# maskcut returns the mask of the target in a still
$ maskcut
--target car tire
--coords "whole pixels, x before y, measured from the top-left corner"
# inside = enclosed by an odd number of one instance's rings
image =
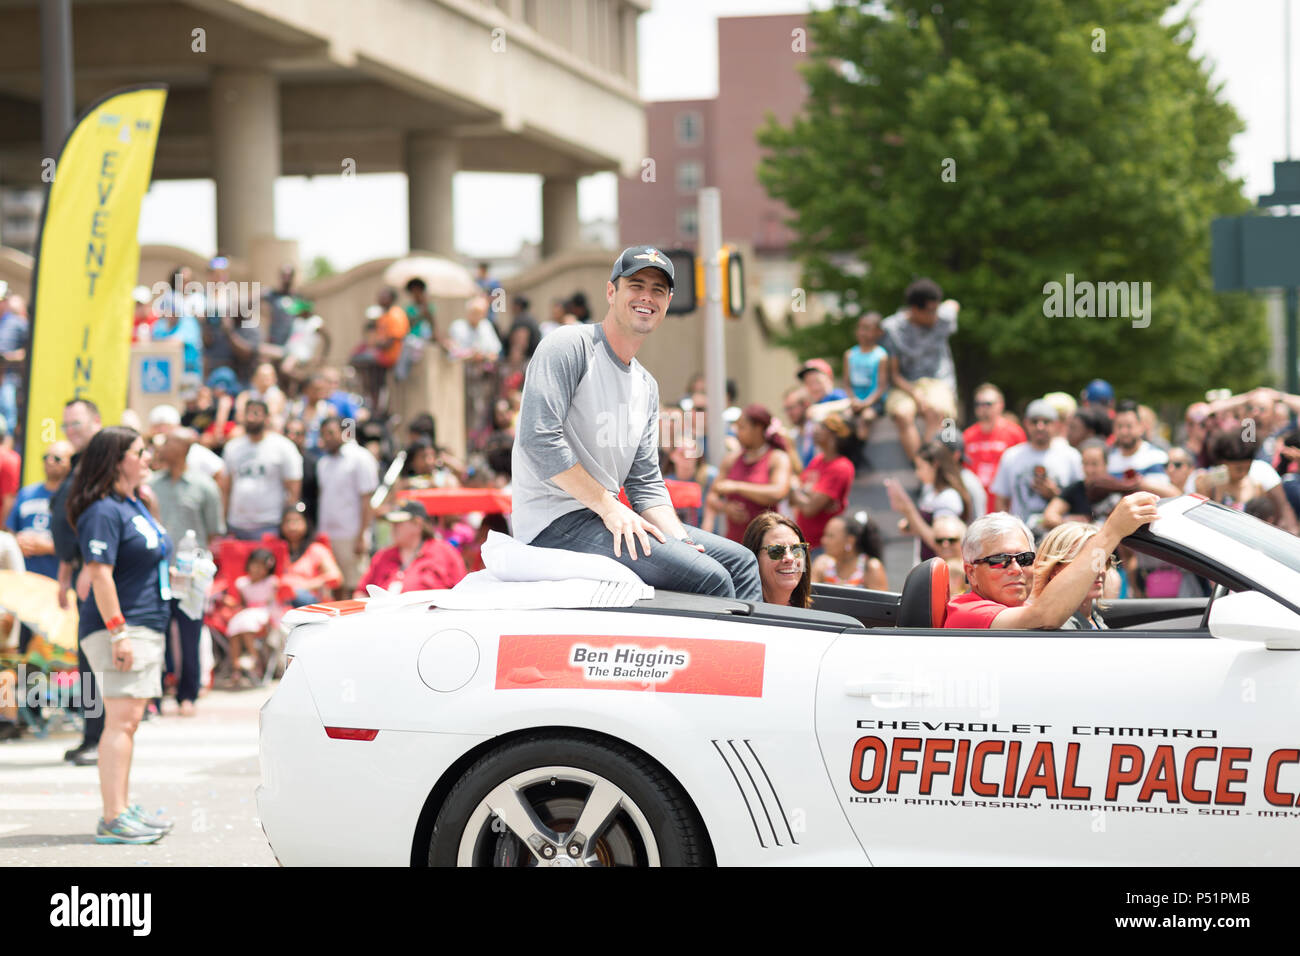
[[[619,866],[705,866],[713,863],[702,820],[678,784],[657,763],[628,746],[583,734],[548,735],[534,734],[516,740],[478,759],[453,786],[436,817],[427,857],[431,866],[528,866],[551,865]],[[585,812],[594,824],[595,836],[573,832]]]

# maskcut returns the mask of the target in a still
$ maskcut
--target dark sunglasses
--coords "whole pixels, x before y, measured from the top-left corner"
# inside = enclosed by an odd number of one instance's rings
[[[1008,567],[1013,560],[1022,568],[1030,567],[1035,559],[1035,552],[1030,551],[1013,554],[1000,553],[976,559],[971,564],[979,564],[983,563],[994,569],[1002,569]]]
[[[67,461],[67,458],[48,454],[43,456],[43,461],[48,462],[63,463]]]
[[[974,402],[975,407],[979,407],[992,406],[997,403],[994,401],[982,401],[978,400]]]
[[[786,545],[777,544],[763,547],[762,550],[766,552],[767,556],[771,559],[775,561],[781,560],[788,552],[792,555],[797,555],[807,552],[810,546],[807,542],[799,542],[798,544]]]
[[[937,545],[944,546],[960,543],[962,539],[959,537],[949,537],[945,538],[935,538],[935,542]]]

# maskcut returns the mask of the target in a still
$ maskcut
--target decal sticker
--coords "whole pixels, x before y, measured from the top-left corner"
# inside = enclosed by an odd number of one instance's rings
[[[750,697],[762,697],[765,644],[725,640],[579,635],[502,635],[499,642],[496,678],[496,689],[568,689],[623,690]]]
[[[851,803],[1117,811],[1152,813],[1300,818],[1300,749],[1290,748],[1259,754],[1250,747],[1219,746],[1217,730],[1072,725],[1071,734],[1084,740],[1034,740],[1033,734],[1046,734],[1052,725],[909,721],[859,720],[856,727],[869,733],[859,737],[851,750],[848,777]],[[1098,737],[1181,738],[1216,742],[1175,748],[1174,744],[1107,741]],[[1278,810],[1240,810],[1252,789]],[[980,739],[974,735],[987,733],[1024,734],[1028,739]],[[1095,772],[1080,776],[1081,758],[1091,753]],[[949,733],[953,736],[891,735],[895,730]]]

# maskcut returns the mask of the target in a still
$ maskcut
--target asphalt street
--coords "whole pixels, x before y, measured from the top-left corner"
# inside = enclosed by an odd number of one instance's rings
[[[258,710],[271,691],[270,687],[235,692],[211,691],[199,699],[197,717],[180,718],[174,700],[164,701],[164,716],[145,721],[137,732],[131,778],[131,796],[149,811],[161,809],[175,824],[174,831],[153,845],[99,845],[93,842],[96,825],[102,811],[96,767],[77,767],[63,761],[64,752],[77,744],[80,735],[65,729],[38,740],[30,736],[0,744],[0,869],[15,866],[276,866],[257,819],[254,790],[258,783]]]

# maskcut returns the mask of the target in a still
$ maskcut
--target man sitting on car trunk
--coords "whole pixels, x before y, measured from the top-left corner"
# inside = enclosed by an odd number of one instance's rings
[[[543,339],[528,366],[512,460],[513,526],[515,536],[524,543],[609,556],[630,568],[651,587],[761,601],[761,585],[755,556],[740,544],[680,523],[667,492],[659,466],[659,399],[657,382],[634,356],[663,319],[672,296],[674,273],[672,261],[651,246],[633,246],[616,259],[606,290],[608,313],[601,324],[562,326]],[[632,507],[619,502],[620,486]]]
[[[1107,556],[1130,534],[1157,517],[1157,496],[1139,491],[1120,500],[1098,533],[1087,542],[1082,550],[1044,589],[1034,604],[1025,603],[1031,590],[1030,570],[1034,562],[1033,537],[1025,523],[1004,511],[988,515],[971,523],[962,544],[963,567],[972,591],[949,600],[944,627],[971,629],[1059,629],[1086,597],[1098,573],[1107,567]]]

